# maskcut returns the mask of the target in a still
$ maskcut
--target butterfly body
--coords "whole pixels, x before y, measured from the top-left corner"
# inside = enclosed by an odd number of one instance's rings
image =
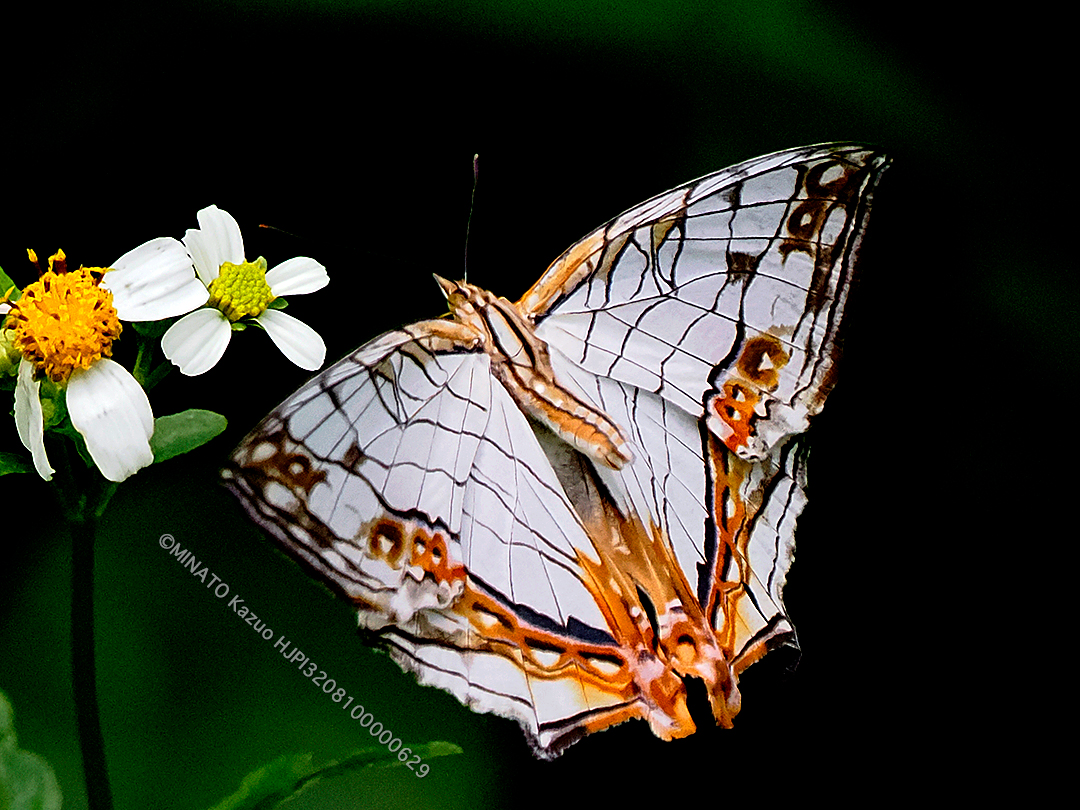
[[[537,336],[531,320],[524,316],[514,304],[466,282],[454,283],[436,276],[456,320],[474,332],[476,342],[489,356],[492,372],[512,396],[522,410],[552,430],[562,439],[601,463],[620,470],[630,460],[621,431],[606,415],[564,388],[555,377],[546,343]]]
[[[381,635],[395,661],[476,708],[519,720],[539,756],[553,756],[579,737],[631,718],[644,718],[661,739],[683,738],[696,728],[687,708],[686,678],[705,683],[715,721],[728,728],[741,707],[738,674],[776,645],[796,643],[783,605],[781,592],[793,551],[795,520],[805,503],[803,434],[834,383],[840,326],[874,185],[887,163],[867,146],[835,144],[777,153],[701,179],[637,206],[571,247],[516,304],[468,284],[438,280],[454,319],[423,322],[378,337],[315,378],[275,410],[239,447],[223,474],[251,515],[291,553],[355,606],[362,626]]]

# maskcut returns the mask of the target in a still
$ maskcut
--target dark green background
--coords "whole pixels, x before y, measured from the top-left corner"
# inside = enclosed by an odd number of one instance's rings
[[[152,393],[157,414],[208,406],[229,416],[229,432],[192,456],[141,472],[121,488],[100,531],[97,568],[100,698],[117,808],[204,808],[235,788],[243,774],[284,752],[337,757],[372,739],[157,545],[164,532],[192,550],[276,631],[294,642],[403,740],[457,742],[465,754],[435,761],[426,780],[398,768],[332,783],[291,807],[501,807],[557,792],[613,804],[626,789],[659,788],[671,798],[704,791],[710,804],[858,800],[870,784],[889,795],[923,791],[973,744],[993,746],[1001,732],[984,701],[985,670],[971,656],[1007,620],[993,600],[969,594],[1014,526],[1016,442],[1038,442],[1035,399],[1074,372],[1076,286],[1067,236],[1071,214],[1049,204],[1062,178],[1058,137],[1044,98],[1057,74],[1039,60],[1058,24],[1047,18],[959,20],[931,3],[869,9],[853,2],[277,2],[267,0],[37,10],[5,27],[1,266],[22,284],[33,279],[23,249],[65,249],[74,262],[103,265],[155,235],[182,236],[201,207],[215,203],[238,217],[250,256],[265,254],[271,266],[300,253],[324,262],[332,280],[325,292],[292,299],[289,310],[325,335],[331,361],[387,329],[445,311],[431,273],[460,277],[474,151],[482,160],[469,252],[469,280],[516,299],[564,247],[619,211],[673,185],[761,153],[828,140],[864,140],[888,147],[896,162],[880,186],[861,283],[855,294],[840,385],[815,427],[810,505],[801,522],[788,602],[805,651],[794,673],[769,657],[742,678],[744,709],[731,732],[705,728],[688,741],[662,744],[638,721],[579,742],[555,763],[536,762],[512,722],[474,714],[359,643],[350,611],[270,546],[215,481],[220,460],[256,421],[306,378],[260,332],[237,335],[221,365],[194,381],[174,375]],[[0,478],[7,541],[0,564],[0,686],[13,700],[21,744],[54,764],[70,809],[85,807],[69,683],[70,545],[47,486],[29,476]]]

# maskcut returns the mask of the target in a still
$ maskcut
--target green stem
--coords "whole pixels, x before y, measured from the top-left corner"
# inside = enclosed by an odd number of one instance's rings
[[[156,368],[151,367],[154,353],[154,344],[155,338],[150,338],[138,332],[138,350],[132,374],[138,383],[148,392],[164,378],[172,369],[172,363],[167,361],[158,364]]]
[[[132,372],[132,375],[139,384],[145,387],[144,383],[149,364],[149,341],[143,336],[136,332],[138,345],[136,358]]]
[[[83,520],[85,501],[85,496],[74,475],[73,461],[81,462],[77,455],[70,451],[68,439],[57,437],[58,440],[48,445],[50,457],[57,457],[61,459],[55,470],[52,483],[55,487],[61,510],[68,524],[73,526]]]
[[[102,478],[100,484],[99,490],[96,496],[96,504],[92,513],[92,517],[95,522],[95,530],[96,528],[96,521],[102,517],[108,506],[119,485],[118,483],[106,480]]]
[[[147,377],[144,389],[148,391],[158,384],[162,379],[172,371],[174,365],[170,362],[162,362]]]
[[[90,810],[111,810],[113,805],[108,775],[96,688],[96,670],[94,644],[94,606],[93,599],[95,519],[90,517],[69,523],[73,543],[72,624],[72,673],[79,742],[83,761],[84,777]]]

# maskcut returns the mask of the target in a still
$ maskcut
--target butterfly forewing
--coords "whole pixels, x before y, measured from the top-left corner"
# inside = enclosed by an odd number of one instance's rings
[[[711,389],[719,433],[732,421],[722,410],[732,397],[725,385],[742,382],[761,400],[745,407],[772,405],[769,417],[757,420],[756,442],[734,427],[729,447],[760,460],[774,443],[806,429],[808,417],[818,412],[830,387],[837,349],[835,341],[869,207],[870,193],[886,163],[882,154],[858,145],[837,145],[794,150],[743,164],[671,191],[613,220],[560,257],[518,304],[537,319],[537,334],[573,362],[592,372],[656,392],[694,416],[702,416]]]
[[[780,454],[785,438],[803,431],[830,391],[839,350],[836,341],[875,185],[888,162],[881,153],[854,143],[796,149],[748,162],[669,191],[614,219],[565,252],[518,304],[537,319],[537,334],[549,344],[557,369],[589,391],[602,408],[631,426],[637,445],[645,449],[643,463],[628,471],[635,508],[663,525],[688,576],[703,562],[695,579],[702,604],[711,608],[718,631],[728,622],[729,649],[740,659],[781,638],[794,638],[780,596],[794,547],[794,521],[806,501],[794,444]],[[707,463],[692,464],[678,457],[688,447]],[[692,430],[672,412],[679,409],[694,418]],[[671,404],[672,410],[657,406],[651,397]]]
[[[759,158],[674,189],[621,215],[568,249],[517,304],[441,280],[455,320],[422,322],[376,339],[318,376],[273,412],[237,449],[224,475],[254,518],[357,609],[362,627],[380,633],[397,662],[476,709],[520,721],[538,756],[551,756],[582,735],[639,716],[664,740],[693,732],[683,679],[704,681],[716,721],[727,726],[739,709],[738,674],[778,643],[795,643],[781,595],[793,552],[795,520],[806,502],[801,436],[833,385],[839,330],[874,185],[888,161],[863,145],[839,144],[798,149]],[[625,441],[625,459],[603,450]]]

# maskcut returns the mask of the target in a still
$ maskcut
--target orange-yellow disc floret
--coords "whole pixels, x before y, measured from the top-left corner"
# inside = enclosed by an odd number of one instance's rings
[[[25,288],[7,316],[6,328],[13,331],[12,342],[25,359],[34,364],[37,370],[55,382],[65,382],[76,369],[86,369],[99,358],[112,356],[112,343],[120,334],[122,328],[114,306],[112,293],[99,285],[104,270],[100,268],[80,268],[69,272],[56,273],[51,269]]]

